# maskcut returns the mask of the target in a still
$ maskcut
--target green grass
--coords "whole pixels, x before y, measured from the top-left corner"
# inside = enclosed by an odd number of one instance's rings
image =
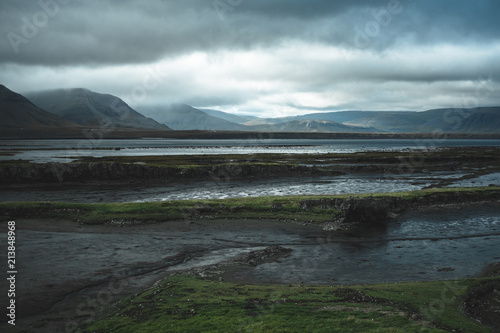
[[[339,209],[325,209],[317,208],[305,210],[299,204],[304,200],[314,200],[353,197],[349,194],[344,195],[289,196],[275,197],[255,197],[203,200],[187,200],[137,203],[95,203],[89,204],[67,203],[31,202],[14,202],[0,203],[0,216],[5,216],[11,218],[30,217],[63,218],[72,220],[87,224],[100,224],[112,221],[129,221],[143,223],[189,219],[284,219],[315,223],[329,222],[339,213]],[[355,196],[359,198],[373,197],[378,198],[390,196],[410,200],[435,193],[457,192],[478,192],[487,195],[496,193],[500,191],[500,187],[479,187],[477,188],[462,188],[428,189],[417,191],[388,193],[360,194]]]
[[[464,315],[460,307],[467,290],[485,279],[475,279],[455,281],[386,284],[343,287],[334,286],[280,285],[243,285],[209,280],[190,275],[173,275],[159,286],[123,301],[117,311],[87,327],[83,332],[444,332],[452,330],[466,332],[488,332],[488,330]]]
[[[322,169],[330,170],[343,164],[375,165],[380,164],[397,166],[402,164],[408,163],[414,167],[416,166],[436,169],[449,168],[448,163],[459,163],[460,165],[481,166],[486,165],[500,167],[500,150],[495,148],[460,147],[436,150],[428,149],[406,151],[375,151],[348,153],[302,154],[267,153],[249,154],[192,155],[146,156],[113,156],[96,158],[92,157],[78,157],[79,162],[123,163],[127,164],[138,163],[150,166],[180,168],[196,168],[205,166],[236,165],[285,165],[292,166],[304,164],[311,165],[316,165]]]

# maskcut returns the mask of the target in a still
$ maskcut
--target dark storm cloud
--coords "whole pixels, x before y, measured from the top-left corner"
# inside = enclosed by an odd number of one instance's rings
[[[51,65],[133,63],[145,63],[165,57],[196,51],[208,51],[222,49],[245,49],[274,45],[288,39],[294,39],[338,45],[376,49],[380,51],[401,40],[415,40],[420,43],[435,43],[466,39],[473,41],[483,41],[500,36],[500,22],[497,18],[500,11],[500,2],[491,0],[478,2],[468,1],[359,0],[355,1],[293,0],[260,1],[254,0],[218,0],[214,1],[196,0],[172,1],[94,1],[42,0],[38,1],[11,1],[3,4],[0,16],[0,27],[2,39],[0,46],[0,62]],[[383,21],[377,32],[371,24],[376,21],[376,12]],[[390,8],[397,8],[397,13],[391,15],[389,23],[384,13]]]
[[[84,87],[97,91],[115,94],[134,106],[172,102],[187,103],[202,107],[218,106],[229,111],[268,112],[281,116],[299,112],[344,109],[424,109],[428,107],[451,107],[456,100],[475,95],[479,87],[487,87],[488,94],[481,94],[480,105],[500,104],[500,64],[497,59],[500,52],[500,0],[335,0],[173,0],[123,1],[99,0],[0,0],[0,82],[19,92],[65,87]]]

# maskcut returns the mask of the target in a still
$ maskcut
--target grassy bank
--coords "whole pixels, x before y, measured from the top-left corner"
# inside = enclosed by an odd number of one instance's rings
[[[403,201],[410,202],[416,202],[420,199],[429,201],[434,204],[439,204],[440,195],[454,193],[450,200],[459,200],[465,196],[474,196],[475,200],[488,200],[500,194],[500,187],[479,187],[477,188],[461,188],[429,189],[417,191],[352,195],[337,195],[262,197],[256,197],[204,200],[188,200],[138,203],[102,203],[90,204],[35,202],[18,202],[0,203],[0,216],[11,219],[31,217],[52,218],[64,218],[86,224],[101,224],[114,221],[119,222],[151,223],[163,221],[209,219],[285,219],[303,222],[319,223],[331,221],[341,211],[337,208],[330,206],[322,207],[321,204],[310,208],[305,207],[305,202],[310,201],[318,202],[352,198],[399,198]],[[429,200],[432,196],[436,200]]]
[[[495,165],[500,167],[500,150],[496,147],[450,147],[438,149],[423,149],[403,151],[372,151],[348,153],[295,154],[279,153],[229,154],[205,155],[179,155],[157,156],[109,156],[96,158],[92,157],[74,157],[80,162],[127,163],[142,163],[146,165],[168,167],[191,166],[189,167],[231,164],[287,164],[291,165],[312,164],[320,166],[336,164],[399,164],[410,161],[414,164],[424,164],[428,165],[454,162],[455,163],[469,163],[488,162],[490,166]]]
[[[499,278],[468,279],[469,280],[369,285],[344,287],[334,286],[284,285],[242,285],[209,280],[190,275],[175,275],[154,288],[123,301],[116,312],[86,328],[85,332],[354,332],[489,332],[489,330],[466,316],[463,311],[463,303],[470,288],[486,281],[499,281]]]
[[[3,185],[16,184],[56,184],[65,183],[78,184],[95,181],[113,182],[122,181],[156,180],[160,181],[197,180],[227,181],[231,179],[244,179],[333,175],[359,173],[377,173],[386,175],[419,173],[433,171],[453,171],[460,170],[467,173],[466,177],[474,177],[500,170],[500,150],[496,147],[456,147],[454,148],[428,149],[401,151],[373,151],[350,153],[304,154],[278,154],[273,153],[257,154],[184,155],[162,156],[117,156],[97,157],[66,156],[76,161],[68,163],[31,163],[27,161],[15,160],[0,161],[0,180]],[[448,181],[444,178],[443,185]]]

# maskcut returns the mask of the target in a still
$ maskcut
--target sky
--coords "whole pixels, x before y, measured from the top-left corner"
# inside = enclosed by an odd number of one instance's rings
[[[116,95],[140,112],[143,106],[184,103],[201,108],[210,108],[240,114],[250,114],[263,117],[282,117],[315,112],[349,110],[409,110],[420,111],[437,108],[500,106],[500,0],[172,0],[122,1],[100,0],[0,0],[0,83],[19,93],[62,88],[86,88],[96,92]]]

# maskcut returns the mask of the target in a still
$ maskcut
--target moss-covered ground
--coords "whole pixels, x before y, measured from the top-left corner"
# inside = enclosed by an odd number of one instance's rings
[[[101,224],[113,221],[124,221],[140,223],[148,223],[192,219],[287,219],[302,222],[319,223],[331,221],[340,211],[334,208],[330,209],[316,208],[306,210],[299,204],[305,200],[344,198],[354,197],[350,195],[317,195],[315,196],[288,196],[231,198],[226,199],[188,200],[152,202],[120,203],[64,203],[42,202],[8,202],[0,203],[0,216],[11,218],[33,217],[58,218],[64,218],[86,224]],[[409,200],[439,193],[480,193],[486,196],[500,192],[500,187],[480,187],[476,188],[451,188],[389,193],[361,194],[354,196],[360,198],[378,198],[390,196]]]
[[[128,163],[139,163],[152,166],[183,168],[218,165],[272,165],[276,164],[283,165],[316,165],[325,170],[333,169],[344,164],[397,165],[406,164],[416,167],[445,167],[450,163],[463,165],[468,164],[472,167],[479,165],[500,166],[500,149],[493,147],[456,147],[458,148],[427,149],[403,151],[373,151],[349,153],[301,154],[269,153],[247,154],[190,155],[146,156],[113,156],[96,158],[92,157],[81,157],[77,158],[79,162]]]
[[[159,286],[127,299],[120,304],[117,311],[85,328],[83,332],[452,332],[489,332],[489,330],[464,314],[463,303],[468,289],[487,279],[500,279],[490,278],[447,281],[353,286],[269,285],[243,285],[210,280],[187,274],[171,276]]]

